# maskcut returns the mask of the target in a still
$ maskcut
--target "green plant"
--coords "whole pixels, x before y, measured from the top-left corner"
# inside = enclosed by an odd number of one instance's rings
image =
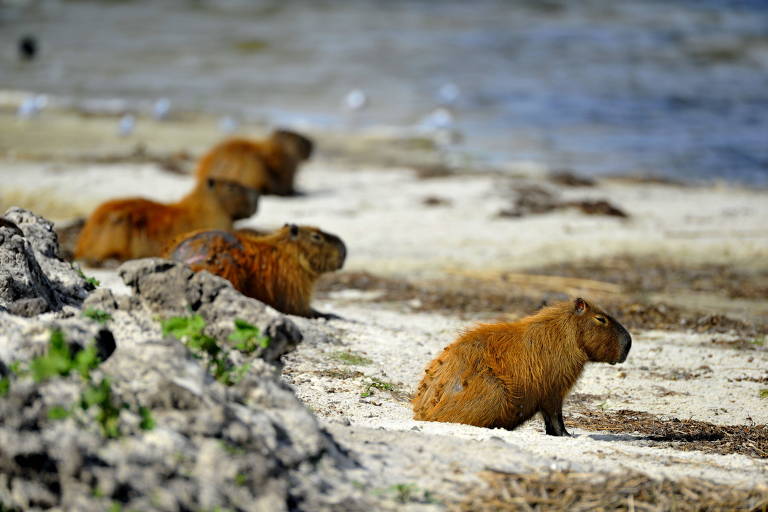
[[[233,385],[241,381],[252,366],[248,363],[238,366],[232,366],[229,361],[228,351],[217,343],[216,339],[203,333],[206,322],[198,313],[184,317],[173,317],[165,320],[162,324],[163,335],[171,335],[184,342],[196,357],[207,359],[207,371],[218,381],[226,385]],[[258,328],[242,320],[235,320],[235,329],[230,336],[230,340],[238,342],[237,349],[247,353],[254,351],[259,346],[264,347],[268,346],[269,339],[261,335]]]
[[[88,308],[82,312],[82,316],[89,318],[101,324],[104,324],[111,320],[112,318],[111,314],[101,310],[93,308]]]
[[[383,381],[375,377],[372,377],[369,383],[365,384],[364,389],[360,396],[364,398],[374,395],[374,389],[385,391],[396,391],[396,386],[391,383]]]
[[[76,405],[84,411],[95,409],[94,417],[106,437],[120,437],[119,416],[120,410],[127,407],[126,403],[117,402],[113,396],[110,382],[106,377],[96,382],[91,372],[101,364],[96,347],[91,345],[73,354],[61,330],[55,329],[50,334],[47,353],[31,360],[25,370],[18,362],[10,366],[14,375],[29,374],[37,383],[57,377],[69,376],[73,372],[77,373],[85,384]],[[57,405],[48,409],[48,418],[55,420],[63,419],[72,415],[74,406],[69,408]],[[140,407],[139,411],[143,419],[152,420],[148,410]],[[143,421],[141,427],[154,428],[154,422]]]
[[[247,483],[247,479],[248,481],[247,475],[243,473],[239,473],[235,476],[234,480],[235,484],[239,486],[245,486]]]
[[[229,366],[226,355],[213,337],[204,334],[203,330],[206,324],[201,315],[197,314],[184,317],[172,317],[164,321],[162,325],[163,335],[172,335],[184,343],[197,358],[207,358],[207,370],[219,381],[226,382],[229,371]]]
[[[40,382],[55,376],[64,376],[68,375],[72,369],[72,360],[71,353],[61,330],[56,329],[51,332],[49,340],[48,350],[46,354],[35,358],[30,362],[29,369],[35,381]]]
[[[139,414],[141,418],[140,427],[143,430],[152,430],[156,425],[155,421],[151,414],[151,410],[143,406],[139,408]]]
[[[346,352],[339,351],[331,354],[330,357],[341,362],[345,364],[352,365],[368,365],[372,363],[372,360],[357,353],[350,351],[344,351]]]
[[[399,483],[386,488],[374,491],[375,494],[386,495],[393,495],[394,499],[400,503],[403,504],[414,502],[421,503],[436,504],[440,503],[429,490],[420,490],[416,484]]]
[[[235,328],[228,338],[231,341],[236,343],[235,347],[242,352],[253,353],[258,347],[265,348],[269,347],[269,338],[261,334],[259,328],[241,319],[235,319],[234,324]]]
[[[766,340],[768,337],[766,336],[761,336],[750,341],[750,343],[758,346],[762,346],[765,344]]]
[[[49,419],[57,420],[64,419],[70,415],[70,410],[64,407],[60,406],[54,406],[49,409],[48,414]]]
[[[87,283],[94,288],[99,287],[101,283],[98,279],[94,278],[95,277],[86,276],[82,270],[79,266],[73,266],[78,273],[86,282]]]
[[[10,390],[10,378],[8,377],[3,377],[5,378],[0,378],[0,397],[2,397],[6,395]]]
[[[768,388],[764,388],[759,390],[759,394],[760,398],[768,398]]]

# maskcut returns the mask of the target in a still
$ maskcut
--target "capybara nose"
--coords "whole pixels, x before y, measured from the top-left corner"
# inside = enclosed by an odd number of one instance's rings
[[[339,267],[340,269],[343,265],[345,261],[347,255],[347,251],[346,246],[340,239],[339,242],[339,248],[340,258]]]
[[[625,330],[622,331],[619,341],[621,352],[621,356],[619,362],[623,363],[626,359],[631,348],[632,340],[630,334]]]

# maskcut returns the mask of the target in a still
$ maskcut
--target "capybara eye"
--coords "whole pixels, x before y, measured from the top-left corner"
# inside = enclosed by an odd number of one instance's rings
[[[601,316],[594,316],[595,320],[602,324],[606,324],[607,322],[606,318],[605,318]]]
[[[322,237],[320,234],[316,233],[312,233],[311,235],[311,239],[316,242],[320,242],[322,241]]]

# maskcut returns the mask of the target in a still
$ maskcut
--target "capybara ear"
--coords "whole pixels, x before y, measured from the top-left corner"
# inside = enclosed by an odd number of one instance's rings
[[[297,225],[295,224],[290,224],[290,233],[292,238],[296,238],[299,232],[299,229]]]
[[[583,299],[579,297],[575,299],[574,304],[574,310],[576,314],[580,315],[587,311],[589,307],[587,302]]]

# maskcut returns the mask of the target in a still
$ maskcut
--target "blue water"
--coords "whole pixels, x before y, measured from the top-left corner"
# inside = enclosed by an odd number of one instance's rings
[[[353,116],[356,124],[414,126],[438,106],[440,87],[453,83],[461,93],[449,106],[456,130],[464,136],[459,148],[493,161],[530,160],[587,174],[649,174],[693,181],[717,179],[768,186],[768,1],[527,1],[314,1],[74,1],[0,2],[0,87],[31,90],[76,98],[117,97],[139,102],[167,96],[175,106],[283,124],[298,119],[320,126],[343,127]],[[21,65],[12,50],[18,35],[30,32],[41,38],[41,59]],[[344,110],[341,101],[352,88],[364,91],[368,105],[354,115]]]

